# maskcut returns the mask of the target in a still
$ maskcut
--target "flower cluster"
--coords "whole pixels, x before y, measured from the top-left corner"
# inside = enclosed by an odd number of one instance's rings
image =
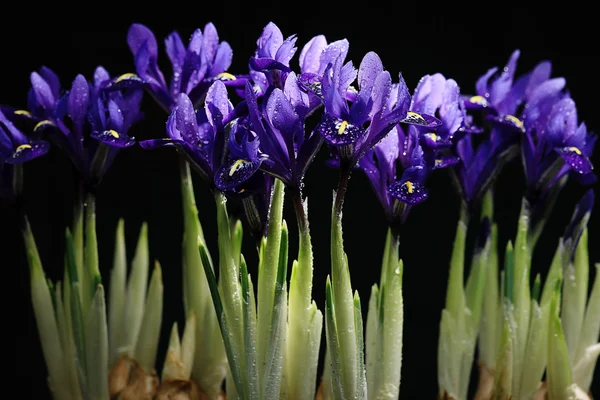
[[[600,277],[586,309],[588,267],[586,226],[594,201],[591,190],[583,197],[559,245],[540,297],[540,277],[530,294],[529,275],[533,250],[562,187],[571,175],[584,186],[597,181],[590,158],[597,138],[579,119],[564,78],[552,78],[550,62],[541,62],[525,75],[516,75],[519,50],[514,52],[503,69],[491,68],[476,81],[474,94],[465,95],[456,81],[438,73],[423,76],[412,91],[402,76],[387,71],[376,52],[365,53],[357,67],[348,59],[349,41],[314,36],[298,51],[296,35],[285,36],[273,22],[265,26],[248,61],[248,71],[231,73],[233,51],[211,23],[191,34],[187,47],[175,31],[164,40],[165,51],[173,69],[168,80],[159,67],[159,45],[150,28],[134,23],[126,34],[136,72],[113,76],[98,66],[91,81],[79,74],[64,91],[57,75],[46,67],[32,73],[27,109],[0,106],[0,196],[11,198],[22,212],[22,163],[47,154],[51,141],[70,158],[87,198],[76,203],[73,226],[67,233],[65,286],[48,287],[25,212],[22,226],[31,268],[33,301],[53,391],[58,398],[126,398],[133,393],[145,398],[185,394],[191,398],[219,398],[225,378],[229,397],[245,399],[314,399],[321,333],[325,325],[328,359],[320,392],[321,399],[397,398],[399,392],[403,330],[402,263],[399,253],[399,230],[413,207],[428,199],[427,179],[438,169],[448,169],[462,203],[449,274],[447,300],[441,317],[438,362],[440,398],[466,399],[472,360],[479,339],[482,381],[479,398],[504,398],[531,398],[542,394],[539,383],[546,369],[550,398],[588,388],[600,345],[596,343],[600,321]],[[188,320],[181,340],[175,324],[160,385],[154,366],[162,316],[162,277],[157,264],[146,296],[149,263],[146,226],[142,228],[130,275],[127,279],[123,226],[118,227],[108,323],[98,263],[94,194],[118,151],[138,144],[147,150],[171,146],[180,156],[184,224],[183,243],[184,305]],[[355,169],[365,173],[384,211],[388,229],[379,285],[373,286],[364,336],[360,297],[352,291],[349,266],[342,239],[342,208],[350,176]],[[307,205],[303,193],[305,174],[322,146],[329,150],[329,165],[339,169],[340,177],[332,208],[331,233],[331,277],[327,278],[324,316],[312,299],[312,250]],[[515,244],[506,244],[505,269],[499,272],[497,226],[493,217],[493,184],[506,163],[521,157],[526,185]],[[214,194],[217,210],[219,263],[218,281],[197,214],[190,166]],[[226,199],[241,200],[259,252],[258,282],[255,293],[241,249],[242,223],[228,214]],[[165,110],[166,130],[161,136],[138,141],[128,132],[143,117],[139,107],[146,92]],[[288,284],[288,231],[283,216],[284,190],[290,194],[297,216],[299,248]],[[463,284],[467,229],[470,218],[480,218],[467,285]],[[571,279],[559,294],[563,272]],[[559,317],[561,300],[571,307]],[[485,383],[497,368],[494,385]]]

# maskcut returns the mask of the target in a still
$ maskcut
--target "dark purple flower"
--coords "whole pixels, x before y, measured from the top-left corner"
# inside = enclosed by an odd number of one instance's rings
[[[448,167],[456,163],[458,158],[450,153],[451,141],[462,125],[462,113],[459,108],[459,90],[455,80],[447,79],[441,74],[423,76],[415,90],[409,110],[417,115],[438,115],[440,122],[439,126],[432,128],[400,123],[393,127],[390,133],[361,158],[358,165],[368,176],[390,222],[404,222],[412,205],[425,201],[429,195],[424,183],[433,169]],[[400,85],[396,85],[392,91],[394,98]]]
[[[215,81],[207,91],[204,107],[196,111],[190,98],[184,93],[179,94],[176,104],[167,121],[167,138],[142,141],[140,144],[145,150],[163,146],[174,146],[188,161],[203,178],[212,185],[217,171],[221,166],[223,162],[227,137],[226,131],[238,131],[233,105],[229,100],[227,90],[223,82]]]
[[[97,184],[111,163],[119,149],[133,145],[136,141],[126,134],[131,126],[140,119],[142,115],[139,110],[142,96],[141,88],[133,85],[119,90],[105,90],[106,84],[112,80],[107,71],[99,66],[95,71],[93,83],[88,82],[82,75],[78,75],[73,82],[71,89],[62,94],[59,79],[51,70],[44,68],[38,73],[34,71],[31,75],[32,88],[29,97],[29,112],[21,110],[14,111],[12,116],[13,120],[27,120],[35,125],[32,130],[36,135],[46,134],[67,154],[82,176],[90,184]]]
[[[227,42],[220,42],[215,26],[211,23],[207,23],[203,32],[199,28],[193,33],[186,49],[181,38],[177,32],[171,33],[165,40],[165,48],[172,65],[173,72],[169,85],[158,65],[158,44],[152,31],[142,24],[134,24],[130,27],[127,38],[130,49],[134,56],[138,76],[127,74],[120,77],[111,84],[119,86],[127,84],[129,80],[141,78],[159,103],[166,110],[171,111],[175,105],[180,93],[186,93],[194,105],[199,104],[203,99],[210,85],[216,80],[222,81],[227,85],[242,85],[246,78],[242,78],[231,75],[227,71],[232,61],[232,50]]]
[[[321,122],[316,129],[324,138],[327,143],[335,149],[337,157],[344,160],[350,167],[354,166],[366,152],[374,146],[399,122],[414,124],[430,128],[437,127],[440,122],[434,117],[409,110],[411,98],[405,83],[401,76],[399,84],[393,86],[389,72],[384,71],[380,58],[373,52],[369,52],[363,59],[357,73],[351,62],[344,64],[341,55],[325,70],[322,87],[322,91],[325,108],[325,113]],[[352,83],[358,76],[358,89],[355,99],[348,104],[347,93]]]
[[[249,172],[258,167],[264,172],[280,179],[288,186],[298,189],[302,186],[302,181],[308,167],[322,143],[321,135],[313,131],[305,134],[305,119],[310,107],[309,95],[300,89],[296,76],[292,71],[287,77],[283,90],[276,88],[269,90],[268,96],[259,104],[257,96],[250,85],[246,86],[246,101],[248,108],[248,116],[239,122],[236,130],[244,132],[245,137],[257,137],[241,142],[251,144],[244,147],[237,145],[237,140],[230,141],[230,156],[216,177],[216,186],[222,190],[230,190],[249,178]]]
[[[19,192],[21,182],[14,182],[14,164],[19,164],[39,157],[47,153],[49,149],[49,143],[37,138],[29,138],[22,132],[0,111],[0,197],[7,198],[12,198],[20,193],[14,193],[15,189]]]

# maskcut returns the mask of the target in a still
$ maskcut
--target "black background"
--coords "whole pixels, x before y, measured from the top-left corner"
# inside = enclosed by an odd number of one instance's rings
[[[329,42],[346,37],[350,43],[350,57],[357,67],[366,51],[375,50],[394,77],[401,71],[412,91],[423,74],[439,72],[456,80],[464,93],[473,93],[476,79],[493,65],[503,67],[514,48],[521,49],[518,74],[529,71],[537,62],[547,59],[553,62],[553,76],[567,77],[567,85],[578,106],[579,116],[593,132],[600,130],[598,103],[600,63],[596,14],[574,2],[537,5],[521,2],[480,2],[473,5],[457,2],[434,3],[399,1],[386,4],[375,2],[310,4],[302,2],[146,2],[140,4],[96,2],[58,5],[20,2],[2,14],[1,45],[0,103],[25,108],[30,73],[45,64],[59,74],[64,88],[69,86],[78,72],[90,79],[96,66],[101,64],[113,75],[134,71],[133,59],[125,39],[130,23],[141,22],[153,30],[160,45],[162,70],[169,77],[170,67],[162,46],[163,39],[175,28],[184,39],[210,21],[215,23],[221,39],[229,42],[234,50],[234,62],[230,72],[245,72],[262,27],[274,20],[286,36],[297,33],[299,48],[316,34],[325,34]],[[175,152],[168,148],[147,152],[136,146],[119,154],[103,182],[97,198],[97,221],[101,271],[106,278],[112,265],[113,238],[118,218],[125,217],[129,259],[142,221],[148,221],[151,257],[162,263],[166,299],[159,363],[165,355],[168,331],[174,321],[182,322],[180,247],[182,230],[178,171]],[[441,171],[430,178],[430,199],[412,212],[401,234],[401,255],[405,263],[404,284],[405,314],[402,398],[434,398],[437,393],[436,361],[439,318],[444,302],[449,258],[458,214],[458,202],[447,172]],[[46,373],[31,307],[28,270],[15,213],[2,203],[0,226],[3,238],[0,245],[5,303],[3,329],[10,337],[4,341],[4,355],[17,351],[15,364],[5,359],[6,367],[15,370],[16,380],[4,388],[18,391],[20,398],[47,398]],[[63,263],[63,236],[72,214],[72,170],[66,157],[54,149],[46,156],[25,165],[26,208],[49,279],[60,280]],[[353,286],[366,304],[372,284],[377,282],[386,227],[380,206],[365,177],[358,172],[352,178],[344,212],[345,247],[349,257]],[[333,190],[337,181],[337,172],[325,166],[327,151],[323,148],[305,179],[315,257],[314,298],[323,310],[325,278],[329,271],[329,218]],[[515,160],[498,179],[497,209],[502,245],[513,235],[524,185],[520,163]],[[534,256],[533,273],[545,273],[558,239],[583,189],[571,181],[565,188]],[[215,208],[208,187],[197,178],[196,195],[201,219],[212,254],[216,254]],[[130,132],[137,140],[163,136],[166,116],[147,96],[143,104],[147,118]],[[591,261],[600,261],[600,217],[593,212],[589,236]],[[256,257],[252,238],[247,238],[244,251],[254,277]],[[293,211],[288,203],[284,212],[294,239],[296,235]],[[290,241],[290,258],[297,254],[297,243]],[[594,164],[600,164],[597,150]],[[597,379],[595,394],[600,395]]]

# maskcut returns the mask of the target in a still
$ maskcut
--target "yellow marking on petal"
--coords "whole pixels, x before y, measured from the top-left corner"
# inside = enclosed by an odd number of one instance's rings
[[[31,117],[32,116],[30,112],[26,110],[17,110],[13,113],[16,115],[23,115],[29,117]]]
[[[216,76],[217,79],[229,81],[238,79],[234,76],[235,75],[225,72],[221,73]]]
[[[565,149],[568,151],[574,152],[575,154],[580,155],[582,154],[581,150],[579,148],[572,146],[570,146]]]
[[[54,125],[54,123],[52,121],[48,120],[43,120],[36,124],[34,128],[34,131],[38,130],[40,128],[45,125]]]
[[[421,118],[421,115],[417,113],[412,111],[408,111],[407,113],[407,117],[410,117]]]
[[[246,189],[242,189],[238,192],[241,193],[242,193],[246,191]]]
[[[506,117],[505,118],[510,121],[518,127],[519,129],[524,130],[524,126],[522,121],[516,117],[512,115],[506,115]]]
[[[440,159],[436,159],[435,162],[435,166],[439,167],[440,166],[442,165],[442,160]]]
[[[32,147],[31,145],[27,144],[21,144],[23,145],[19,145],[16,149],[16,153],[17,152],[27,149],[31,149]]]
[[[478,95],[471,97],[469,100],[469,102],[476,104],[483,105],[487,105],[487,101],[483,96]]]
[[[112,136],[117,139],[120,137],[119,133],[114,130],[110,129],[112,130],[107,130],[106,133],[110,134]]]
[[[412,194],[414,191],[414,184],[410,181],[406,181],[405,184],[407,188],[409,194]]]
[[[345,131],[348,126],[349,123],[346,121],[342,121],[338,129],[338,134],[344,134]]]
[[[438,137],[435,133],[431,132],[426,134],[434,141],[437,141]]]
[[[136,74],[132,73],[125,73],[118,77],[115,81],[115,83],[118,83],[124,80],[132,78],[135,79],[139,79],[139,78]]]
[[[239,169],[241,165],[242,165],[247,162],[246,161],[242,159],[237,159],[230,169],[229,174],[229,176],[231,176]]]

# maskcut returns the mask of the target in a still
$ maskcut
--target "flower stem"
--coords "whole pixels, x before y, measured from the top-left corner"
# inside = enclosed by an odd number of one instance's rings
[[[346,165],[342,164],[341,169],[340,175],[338,183],[333,211],[333,218],[336,218],[341,221],[342,215],[343,206],[348,185],[351,174],[351,169]]]

